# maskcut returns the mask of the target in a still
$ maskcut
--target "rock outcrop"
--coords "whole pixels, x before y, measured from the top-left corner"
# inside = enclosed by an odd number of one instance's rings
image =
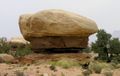
[[[25,40],[22,36],[17,36],[19,37],[12,37],[9,41],[9,43],[16,44],[29,44],[29,42]]]
[[[51,10],[46,10],[38,12],[33,14],[29,14],[21,15],[19,21],[20,29],[22,34],[26,40],[30,41],[33,46],[33,48],[66,48],[80,47],[83,48],[87,46],[89,34],[90,35],[94,33],[98,30],[97,26],[95,22],[87,18],[77,14],[61,10],[49,9]]]
[[[19,37],[12,37],[8,42],[11,46],[11,50],[14,51],[21,47],[22,48],[26,47],[25,46],[30,44],[31,43],[27,41],[21,36],[17,36]]]
[[[0,60],[1,64],[3,62],[12,62],[16,59],[11,55],[7,54],[0,54]]]

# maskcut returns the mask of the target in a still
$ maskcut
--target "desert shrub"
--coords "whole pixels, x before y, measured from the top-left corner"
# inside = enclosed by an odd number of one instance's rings
[[[12,44],[7,41],[7,38],[3,37],[1,38],[0,39],[0,53],[5,53],[10,54],[16,57],[18,57],[26,55],[32,53],[31,49],[29,44],[24,46],[25,47],[20,47],[22,46],[17,44],[16,47],[17,45],[16,51],[12,51],[12,46],[11,48]]]
[[[17,57],[19,57],[27,55],[31,53],[32,53],[32,51],[29,45],[27,45],[23,48],[18,47],[16,51],[14,56]]]
[[[56,66],[55,65],[51,65],[49,68],[54,71],[56,71]]]
[[[113,72],[109,69],[107,69],[103,71],[103,74],[106,76],[113,76]]]
[[[66,69],[71,67],[74,66],[79,66],[79,63],[76,61],[64,59],[61,59],[63,60],[49,62],[51,65],[58,66],[62,67]]]
[[[82,68],[84,69],[88,69],[90,63],[83,63],[85,64],[81,64]]]
[[[96,73],[101,73],[102,69],[102,68],[99,64],[95,63],[90,63],[89,68],[91,70]]]
[[[114,66],[108,63],[102,62],[100,64],[102,68],[107,68],[112,69],[116,68]]]
[[[7,41],[7,38],[3,37],[1,38],[0,39],[0,53],[9,53],[10,49],[10,45]]]
[[[102,69],[108,68],[109,69],[115,69],[115,64],[109,64],[104,62],[100,62],[94,61],[95,62],[91,62],[89,66],[89,69],[96,73],[101,73]]]
[[[119,69],[120,68],[120,64],[116,64],[116,67],[114,68]]]
[[[120,68],[120,64],[118,62],[117,64],[113,62],[109,64],[115,68],[111,68],[114,69],[119,69]]]
[[[88,53],[92,52],[91,51],[91,48],[89,47],[86,48],[81,51]]]
[[[109,64],[114,67],[115,70],[117,64],[112,62]]]
[[[112,62],[118,64],[120,63],[120,55],[116,56],[115,55],[112,59]]]

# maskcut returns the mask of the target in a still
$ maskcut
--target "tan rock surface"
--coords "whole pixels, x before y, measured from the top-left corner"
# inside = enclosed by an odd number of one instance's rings
[[[30,34],[30,29],[29,20],[32,14],[23,14],[25,15],[21,15],[19,19],[19,23],[20,27],[19,25],[20,29],[20,30],[24,37],[27,37],[28,35],[29,32]]]
[[[0,54],[0,62],[12,62],[16,59],[11,55],[5,54]]]
[[[25,40],[22,36],[17,36],[19,37],[12,37],[9,41],[10,43],[14,43],[23,44],[29,44],[29,42]]]
[[[44,10],[33,14],[29,14],[21,15],[19,20],[19,24],[20,28],[22,34],[25,39],[31,42],[32,46],[33,49],[48,48],[83,48],[87,47],[88,41],[89,34],[90,35],[96,32],[97,32],[98,29],[96,23],[93,21],[87,18],[77,14],[66,11],[60,10],[51,9],[49,10]]]
[[[32,15],[30,14],[22,15],[19,20],[19,24],[20,24],[21,31],[25,38],[28,36],[34,37],[51,36],[87,36],[96,32],[98,29],[95,22],[87,18],[74,13],[69,12],[61,10],[56,10],[50,9],[52,10],[46,10],[39,12],[36,13]]]
[[[57,37],[40,37],[36,38],[38,37],[34,38],[31,38],[31,44],[33,48],[33,49],[48,48],[77,48],[75,47],[79,48],[83,48],[87,47],[88,42],[88,38],[86,37],[80,37],[72,36],[70,37],[66,36],[62,37],[58,36],[59,37],[55,36]]]

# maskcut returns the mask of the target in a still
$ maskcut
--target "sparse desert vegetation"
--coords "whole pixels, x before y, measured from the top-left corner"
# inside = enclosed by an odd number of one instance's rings
[[[118,49],[120,45],[120,41],[116,38],[110,39],[110,37],[108,37],[108,41],[105,41],[106,45],[101,43],[103,43],[103,40],[98,39],[95,43],[92,43],[92,47],[87,48],[82,51],[79,53],[71,53],[65,54],[67,53],[59,54],[37,54],[31,51],[30,45],[26,44],[27,45],[16,44],[17,47],[14,48],[12,44],[8,43],[7,39],[5,38],[0,38],[0,60],[0,75],[9,76],[98,76],[96,75],[105,76],[114,76],[118,75],[119,76],[120,69],[120,65],[119,61],[120,57],[119,58],[120,53],[119,49]],[[105,39],[106,35],[112,36],[108,34],[107,35],[105,31],[101,30],[100,31],[97,35],[99,37],[103,39],[102,37],[104,37]],[[96,54],[98,54],[98,56],[96,57],[92,57]],[[9,60],[7,61],[6,59],[4,60],[1,58],[6,58]],[[109,47],[105,46],[109,44],[110,45]],[[100,45],[106,47],[100,47]],[[10,58],[7,58],[7,54],[8,56]],[[12,59],[11,55],[12,56],[14,57]],[[1,56],[3,55],[4,57]],[[94,53],[93,51],[94,49]],[[10,54],[11,56],[9,56]]]

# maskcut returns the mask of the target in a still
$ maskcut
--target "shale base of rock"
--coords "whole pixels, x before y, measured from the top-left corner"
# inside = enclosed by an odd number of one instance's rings
[[[73,49],[71,48],[75,49],[79,49],[87,47],[88,41],[88,37],[77,37],[75,36],[67,37],[55,36],[57,37],[53,36],[54,37],[48,36],[50,37],[43,37],[35,38],[35,37],[30,39],[31,45],[32,45],[32,49],[35,50],[47,49],[53,51],[53,49],[55,49],[54,52],[56,50],[57,51],[58,49],[58,52],[60,48],[62,50],[60,51],[67,49],[65,50],[69,49]]]

